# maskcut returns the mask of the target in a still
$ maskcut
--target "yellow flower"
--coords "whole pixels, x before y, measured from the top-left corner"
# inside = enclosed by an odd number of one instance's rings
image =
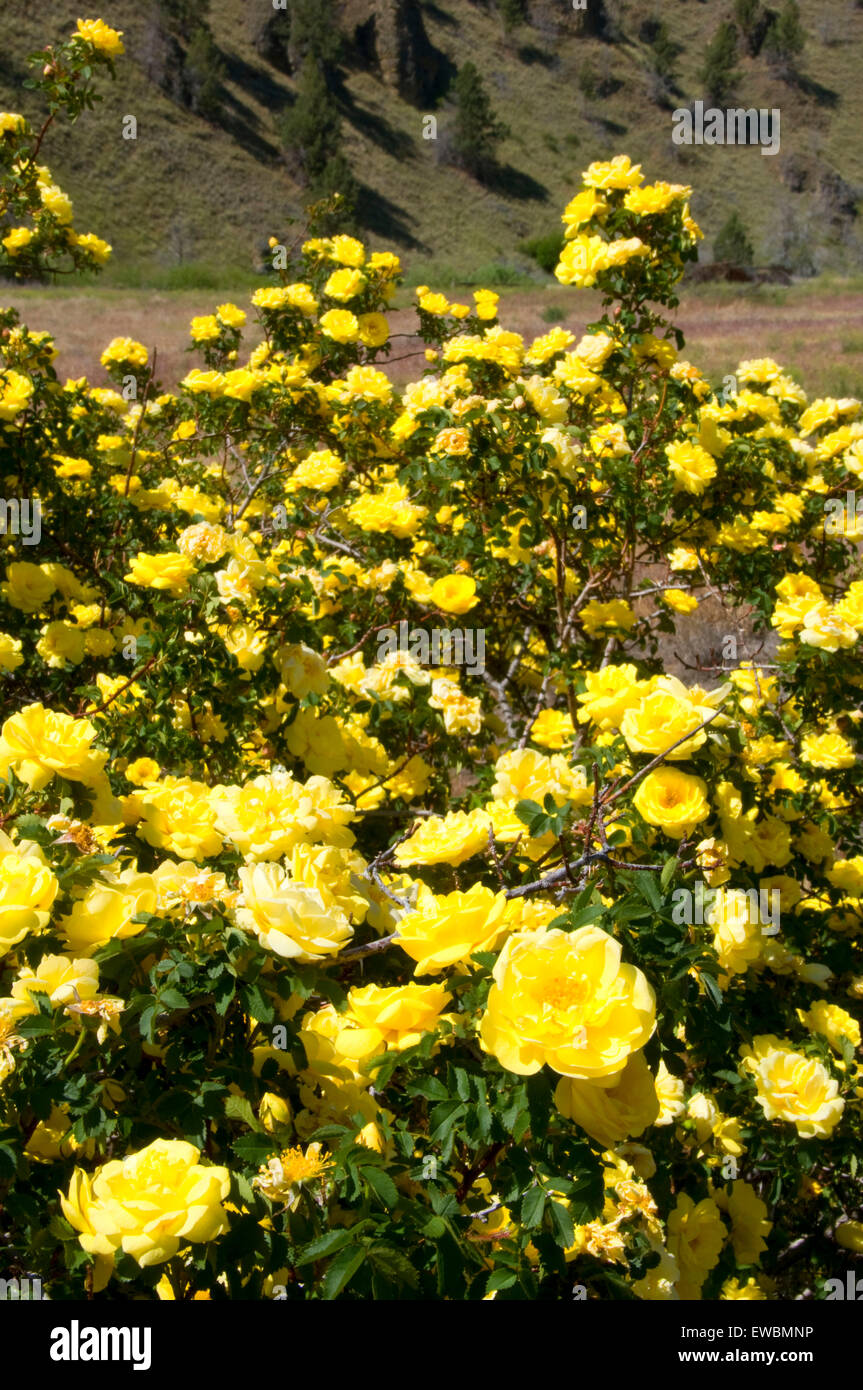
[[[359,336],[359,323],[357,317],[349,311],[332,309],[326,312],[319,318],[319,324],[323,333],[335,341],[342,343],[355,342]]]
[[[47,955],[42,958],[35,971],[30,967],[23,967],[11,986],[11,995],[16,1004],[16,1012],[19,1016],[37,1012],[38,1008],[33,996],[38,993],[47,996],[52,1008],[93,998],[98,993],[99,975],[98,965],[90,959],[71,959],[64,955]]]
[[[617,155],[610,161],[605,162],[599,161],[593,162],[582,175],[583,182],[587,188],[612,190],[617,189],[630,189],[641,183],[643,177],[640,165],[632,165],[628,155]]]
[[[167,777],[158,783],[148,786],[136,796],[140,800],[142,813],[137,835],[150,845],[189,860],[199,860],[219,854],[223,846],[222,836],[215,827],[216,812],[211,800],[210,789],[206,784],[192,780]]]
[[[130,570],[124,577],[126,581],[143,587],[169,591],[173,597],[178,597],[188,589],[189,582],[196,572],[193,562],[185,555],[179,552],[164,552],[157,554],[149,554],[140,552],[132,558]]]
[[[573,1121],[605,1148],[609,1148],[631,1137],[637,1137],[659,1117],[660,1107],[653,1076],[641,1052],[631,1054],[622,1071],[613,1077],[609,1086],[606,1081],[582,1080],[565,1077],[558,1083],[554,1097],[557,1108],[565,1117]]]
[[[200,1165],[200,1150],[186,1141],[157,1139],[144,1149],[101,1166],[91,1180],[82,1170],[75,1169],[67,1194],[59,1194],[65,1217],[79,1233],[79,1242],[85,1250],[111,1264],[120,1249],[144,1268],[167,1261],[177,1253],[183,1240],[203,1244],[228,1231],[229,1222],[222,1203],[230,1191],[230,1173],[226,1167]]]
[[[365,277],[359,270],[346,267],[333,272],[324,286],[324,293],[330,298],[345,302],[359,295],[367,283]]]
[[[777,1119],[794,1124],[801,1138],[828,1137],[842,1116],[845,1102],[838,1094],[838,1082],[832,1078],[824,1065],[815,1059],[793,1051],[790,1046],[773,1035],[759,1035],[753,1039],[752,1047],[741,1046],[740,1071],[753,1074],[756,1086],[756,1100],[768,1120]]]
[[[655,1126],[666,1126],[685,1112],[686,1107],[684,1099],[684,1085],[683,1081],[669,1073],[664,1061],[660,1060],[655,1079],[655,1088],[660,1107],[658,1116],[654,1122]]]
[[[113,59],[122,55],[125,50],[121,40],[123,31],[117,31],[111,28],[100,19],[90,20],[77,19],[77,36],[106,57]]]
[[[305,1150],[298,1146],[285,1150],[262,1166],[254,1180],[254,1186],[273,1202],[286,1205],[290,1211],[297,1210],[305,1185],[322,1187],[333,1165],[324,1155],[323,1146],[319,1143],[310,1143]]]
[[[12,673],[23,663],[24,659],[21,654],[22,646],[21,640],[17,639],[6,633],[0,633],[0,670]]]
[[[768,1207],[758,1196],[754,1188],[742,1179],[733,1181],[730,1198],[721,1188],[715,1195],[716,1203],[730,1215],[732,1224],[732,1243],[738,1265],[756,1265],[760,1263],[761,1255],[767,1249],[766,1238],[772,1229],[772,1224],[767,1218]]]
[[[14,842],[0,830],[0,958],[22,941],[28,933],[44,928],[49,920],[50,910],[58,892],[58,882],[44,858],[41,848],[34,842],[26,840]]]
[[[575,731],[571,717],[568,712],[550,709],[540,711],[531,728],[530,737],[532,741],[543,747],[558,750],[569,746],[574,741]]]
[[[443,984],[421,986],[413,983],[401,986],[384,987],[373,984],[359,988],[352,988],[348,994],[348,1013],[360,1029],[372,1029],[381,1036],[384,1046],[394,1050],[401,1050],[418,1044],[424,1034],[436,1028],[444,1007],[451,997]]]
[[[416,962],[415,975],[434,974],[451,965],[468,963],[474,951],[494,951],[509,928],[509,922],[505,918],[507,903],[505,896],[475,882],[467,892],[456,892],[438,896],[427,892],[422,895],[416,909],[407,913],[399,921],[396,937],[397,944]]]
[[[586,635],[591,638],[605,630],[619,629],[628,632],[635,624],[636,618],[629,604],[620,598],[605,602],[590,600],[582,609],[580,615]]]
[[[671,473],[678,488],[694,495],[702,495],[707,485],[716,477],[716,463],[710,454],[699,445],[686,441],[668,444],[665,450]]]
[[[103,366],[107,366],[113,363],[122,364],[128,364],[141,368],[145,367],[148,362],[148,353],[146,347],[140,343],[128,337],[116,337],[110,342],[101,354],[100,361]]]
[[[140,934],[147,928],[144,920],[133,920],[141,913],[155,913],[157,905],[157,885],[150,874],[138,873],[134,867],[97,881],[89,887],[84,896],[73,903],[70,914],[60,920],[59,925],[65,936],[70,950],[86,957],[111,940],[124,940]]]
[[[395,850],[395,862],[402,867],[417,864],[445,863],[458,865],[488,847],[491,822],[487,814],[478,808],[471,812],[451,812],[443,817],[430,817],[422,822],[419,828]]]
[[[843,1039],[848,1040],[856,1050],[861,1044],[861,1029],[856,1019],[840,1006],[819,999],[814,1001],[808,1012],[798,1009],[797,1013],[800,1020],[811,1032],[825,1037],[832,1048],[841,1054]]]
[[[655,755],[665,753],[673,760],[688,758],[706,742],[706,731],[699,727],[703,722],[702,714],[691,702],[680,699],[668,691],[657,690],[647,695],[634,707],[628,709],[621,720],[620,729],[631,751]],[[671,751],[672,745],[689,733],[693,734]]]
[[[449,574],[437,580],[431,587],[430,601],[433,606],[447,613],[461,615],[471,610],[480,601],[476,596],[476,582],[472,577],[461,574]]]
[[[91,785],[98,779],[107,757],[107,752],[91,749],[98,732],[90,721],[45,709],[40,702],[28,706],[6,720],[0,731],[0,762],[11,765],[19,778],[35,792],[44,789],[56,774],[69,780]]]
[[[685,615],[695,611],[698,606],[698,599],[693,595],[677,588],[670,588],[663,591],[661,596],[664,603],[674,611]]]
[[[679,1263],[680,1277],[677,1287],[680,1298],[691,1301],[700,1299],[702,1286],[709,1272],[718,1263],[724,1239],[727,1233],[715,1201],[707,1197],[696,1205],[687,1194],[681,1193],[667,1223],[669,1252]]]
[[[855,758],[853,746],[839,734],[835,733],[807,734],[801,740],[801,759],[813,766],[833,770],[842,769],[854,766]]]
[[[612,1077],[621,1072],[630,1054],[644,1046],[655,1027],[655,997],[647,978],[635,967],[621,962],[621,946],[601,929],[588,925],[570,933],[553,928],[512,936],[505,945],[494,970],[494,980],[480,1028],[481,1045],[508,1069],[522,1075],[536,1074],[546,1063],[564,1076],[586,1079]]]
[[[740,1280],[734,1277],[725,1280],[720,1291],[719,1298],[723,1301],[761,1301],[766,1300],[767,1296],[761,1288],[754,1276],[750,1276],[742,1285]]]
[[[28,227],[14,228],[0,241],[10,256],[16,255],[30,244],[33,239],[33,233]]]
[[[43,567],[24,561],[11,563],[6,570],[6,581],[0,588],[0,594],[9,605],[25,613],[33,613],[43,608],[56,589],[56,583],[50,572]]]
[[[270,863],[261,863],[239,869],[242,896],[236,914],[238,924],[257,935],[264,947],[285,959],[294,959],[301,963],[310,963],[337,953],[353,934],[353,928],[344,913],[334,904],[327,905],[318,890],[291,879],[283,867]]]
[[[691,833],[696,826],[710,815],[706,783],[700,778],[671,767],[660,767],[649,773],[643,780],[633,798],[633,804],[648,824],[659,827],[672,838],[679,839]]]

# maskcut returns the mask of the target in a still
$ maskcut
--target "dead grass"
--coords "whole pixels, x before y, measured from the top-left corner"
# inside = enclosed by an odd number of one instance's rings
[[[828,283],[820,293],[810,284],[790,287],[779,304],[769,292],[748,291],[731,298],[723,290],[709,294],[702,289],[685,293],[676,317],[686,336],[686,353],[715,383],[733,371],[742,358],[774,356],[803,385],[810,397],[827,394],[863,396],[863,290],[853,282],[848,288]],[[16,306],[31,329],[48,329],[55,337],[58,349],[57,369],[61,376],[86,376],[97,385],[107,380],[99,364],[100,351],[115,336],[130,335],[158,352],[158,376],[169,389],[200,359],[186,352],[190,317],[232,297],[240,306],[249,303],[246,289],[235,292],[126,290],[95,286],[77,290],[29,289],[0,286],[0,302]],[[501,291],[501,323],[530,340],[549,330],[545,311],[556,306],[563,312],[562,324],[578,335],[601,312],[598,296],[590,292],[577,293],[554,286]],[[409,291],[402,291],[390,321],[394,342],[389,371],[400,383],[420,374],[425,366],[423,351],[415,339],[394,337],[414,332],[415,320]]]

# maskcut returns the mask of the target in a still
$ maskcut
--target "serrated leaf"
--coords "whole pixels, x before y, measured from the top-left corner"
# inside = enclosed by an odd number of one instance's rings
[[[395,1207],[399,1199],[399,1194],[394,1182],[384,1170],[376,1165],[366,1164],[360,1170],[363,1178],[377,1195],[388,1209]]]
[[[538,1227],[541,1222],[547,1198],[547,1194],[542,1187],[534,1186],[523,1197],[521,1207],[521,1223],[525,1228],[530,1229]]]
[[[248,1098],[243,1096],[229,1095],[225,1099],[224,1107],[226,1118],[238,1120],[244,1123],[255,1132],[261,1132],[263,1127],[256,1117]]]
[[[338,1253],[322,1279],[321,1292],[323,1299],[330,1301],[335,1300],[348,1284],[365,1260],[367,1252],[365,1247],[350,1245]]]

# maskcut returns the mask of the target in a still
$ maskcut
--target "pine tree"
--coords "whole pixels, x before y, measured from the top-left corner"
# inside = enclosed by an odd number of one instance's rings
[[[801,22],[799,7],[795,0],[788,0],[782,11],[771,24],[765,37],[764,46],[770,64],[781,71],[784,76],[793,77],[796,72],[796,59],[803,50],[806,42],[806,34]]]
[[[184,71],[192,110],[208,120],[217,120],[221,114],[222,104],[222,83],[225,71],[218,49],[209,30],[200,25],[192,37],[185,56]]]
[[[460,66],[454,85],[454,93],[457,106],[454,130],[453,145],[458,162],[473,175],[481,179],[488,176],[494,166],[497,146],[510,132],[496,117],[478,69],[473,62],[469,61]]]
[[[714,260],[727,262],[736,267],[751,267],[754,259],[753,246],[749,240],[745,226],[735,209],[731,214],[721,228],[714,243]]]
[[[737,55],[737,30],[735,25],[724,21],[719,26],[705,53],[705,61],[698,78],[703,82],[710,100],[719,105],[730,97],[740,78],[740,73],[732,68]]]
[[[346,218],[354,215],[358,193],[358,185],[342,152],[342,121],[336,100],[328,85],[321,66],[311,58],[304,63],[298,84],[296,102],[283,118],[280,133],[283,144],[297,154],[313,198],[324,198],[339,191],[344,197],[343,210]]]

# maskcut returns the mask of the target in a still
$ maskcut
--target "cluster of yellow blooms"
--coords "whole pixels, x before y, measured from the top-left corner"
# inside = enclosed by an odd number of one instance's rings
[[[565,1256],[626,1268],[636,1241],[659,1258],[631,1284],[640,1299],[695,1298],[723,1259],[722,1299],[765,1299],[775,1286],[756,1272],[772,1225],[757,1174],[722,1182],[726,1159],[745,1161],[752,1130],[827,1140],[860,1112],[859,1024],[835,997],[863,998],[857,937],[862,913],[859,674],[831,693],[822,669],[863,634],[863,580],[848,582],[853,536],[834,537],[818,583],[806,572],[823,531],[823,501],[863,476],[863,425],[857,400],[814,401],[771,360],[741,362],[734,391],[721,397],[651,324],[576,335],[558,326],[531,344],[497,324],[497,295],[480,290],[470,308],[420,287],[420,320],[444,326],[439,358],[422,378],[398,388],[378,366],[399,261],[344,235],[305,243],[306,277],[254,293],[262,338],[243,351],[246,312],[230,302],[192,320],[190,336],[205,358],[172,392],[151,391],[147,348],[124,336],[104,348],[104,369],[141,385],[134,395],[52,376],[50,338],[14,325],[1,344],[0,441],[31,438],[12,483],[39,493],[49,545],[55,516],[93,517],[100,562],[86,561],[71,529],[56,541],[69,563],[22,558],[8,534],[0,599],[0,669],[6,692],[23,694],[0,728],[0,772],[21,828],[0,834],[0,1097],[28,1049],[17,1030],[42,1008],[64,1011],[72,1030],[97,1017],[100,1046],[124,1035],[128,996],[108,987],[117,953],[164,922],[198,967],[227,950],[212,921],[267,956],[259,984],[305,1055],[270,1045],[247,1007],[243,1024],[263,1091],[252,1114],[238,1085],[230,1095],[282,1151],[261,1167],[254,1188],[280,1210],[333,1200],[333,1158],[313,1136],[322,1125],[344,1125],[388,1163],[395,1160],[394,1116],[374,1083],[380,1060],[429,1043],[434,1058],[466,1040],[497,1077],[552,1076],[555,1122],[587,1138],[602,1159],[602,1212],[576,1226]],[[127,1156],[76,1169],[61,1206],[105,1285],[121,1252],[148,1268],[230,1228],[229,1172],[187,1141],[161,1137]],[[642,185],[641,170],[624,156],[590,167],[566,212],[559,280],[629,295],[642,277],[678,271],[699,236],[682,185]],[[643,864],[709,885],[710,905],[679,934],[684,976],[706,1008],[709,988],[742,1009],[755,991],[780,1032],[750,1032],[710,1069],[736,1068],[721,1109],[682,1024],[655,1048],[664,974],[638,959],[640,926],[618,912],[618,872]],[[715,689],[691,685],[643,660],[660,624],[692,611],[707,590],[737,597],[764,588],[782,643],[774,667],[735,661]],[[447,623],[476,611],[487,626],[488,670],[440,664],[402,648],[368,660],[386,623]],[[373,983],[348,984],[342,1006],[277,988],[300,967],[349,966],[359,953],[381,962]],[[27,1142],[34,1159],[94,1161],[59,1100]],[[662,1213],[652,1192],[653,1142],[673,1141],[693,1180]],[[519,1228],[488,1173],[472,1189],[494,1213],[470,1229],[492,1251]],[[678,406],[644,466],[646,419],[668,395]],[[101,21],[79,22],[80,39],[112,58],[123,46]],[[568,922],[566,894],[593,886],[587,923]],[[165,1014],[144,1051],[159,1066],[175,1026]],[[559,522],[579,499],[589,510],[588,541]],[[779,896],[782,930],[772,934],[754,889]],[[626,511],[637,488],[633,513],[656,518],[654,555]],[[42,203],[65,226],[72,209],[47,181]],[[651,558],[665,569],[642,593],[632,572]],[[481,1003],[469,992],[482,969],[492,976]],[[629,369],[650,412],[620,386]],[[62,855],[94,872],[69,879]]]

